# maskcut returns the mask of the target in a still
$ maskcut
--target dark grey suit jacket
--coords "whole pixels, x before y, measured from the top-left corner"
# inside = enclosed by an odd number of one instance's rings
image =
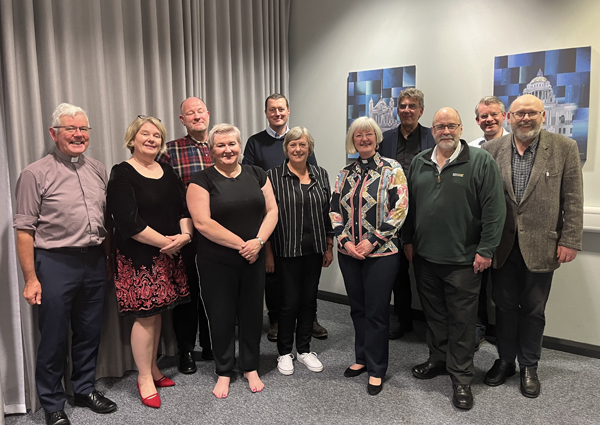
[[[506,219],[500,244],[497,249],[493,264],[494,268],[502,267],[512,248],[517,230],[520,249],[526,265],[531,272],[548,272],[557,269],[560,265],[557,260],[557,246],[560,245],[581,251],[583,228],[583,188],[580,158],[576,142],[569,138],[542,130],[534,162],[529,181],[520,204],[516,203],[512,182],[512,134],[486,142],[482,147],[492,155],[499,166],[503,182],[507,211]]]

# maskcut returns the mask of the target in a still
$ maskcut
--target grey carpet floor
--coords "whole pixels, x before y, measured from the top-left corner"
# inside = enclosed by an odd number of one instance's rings
[[[211,392],[216,380],[213,363],[198,360],[198,372],[193,375],[182,375],[177,370],[177,357],[163,357],[158,364],[164,373],[176,381],[176,387],[159,389],[163,407],[156,410],[143,406],[135,387],[136,373],[131,371],[121,378],[104,378],[96,386],[119,405],[118,411],[108,415],[99,415],[83,408],[75,408],[68,404],[65,409],[73,424],[260,424],[500,424],[600,424],[600,360],[544,349],[539,374],[543,391],[538,399],[527,399],[520,394],[518,374],[501,386],[494,388],[483,385],[483,377],[496,358],[496,347],[486,342],[475,355],[476,374],[473,389],[476,404],[471,411],[460,411],[451,405],[452,388],[449,376],[443,376],[427,381],[415,379],[410,372],[412,366],[426,360],[428,351],[424,342],[425,324],[417,321],[415,331],[398,340],[390,341],[390,363],[383,390],[377,397],[369,396],[366,391],[367,378],[365,374],[355,378],[343,378],[343,370],[353,362],[353,330],[347,306],[319,300],[318,308],[319,322],[329,330],[329,339],[313,340],[311,348],[317,352],[324,366],[324,372],[314,373],[295,360],[295,373],[290,376],[282,376],[276,369],[277,352],[275,343],[268,342],[264,333],[261,345],[261,362],[259,372],[265,385],[264,391],[254,394],[248,389],[247,382],[240,376],[232,381],[229,396],[221,400],[215,398]],[[5,418],[7,424],[44,424],[42,409],[27,415],[10,415]]]

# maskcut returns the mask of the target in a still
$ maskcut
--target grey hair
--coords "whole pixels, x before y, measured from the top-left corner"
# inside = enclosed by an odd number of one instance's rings
[[[382,132],[376,121],[371,118],[367,117],[359,117],[352,123],[350,127],[346,136],[345,143],[346,152],[349,154],[356,154],[357,152],[355,147],[353,138],[356,131],[367,130],[374,130],[376,137],[377,148],[383,138]]]
[[[418,89],[414,88],[408,88],[403,90],[402,90],[398,96],[398,105],[400,105],[401,101],[405,98],[411,98],[417,101],[418,101],[419,105],[420,108],[424,108],[424,96],[423,92]]]
[[[81,108],[77,106],[67,103],[62,103],[57,106],[52,115],[52,127],[56,127],[61,125],[60,117],[65,116],[69,116],[74,118],[78,115],[84,115],[89,125],[89,120],[87,115],[85,111]]]
[[[505,113],[505,106],[504,104],[498,97],[494,96],[486,96],[482,98],[481,98],[477,104],[476,103],[475,112],[476,117],[479,117],[479,113],[478,109],[481,104],[488,106],[491,104],[495,104],[499,105],[500,108],[502,113]]]
[[[212,150],[214,146],[214,140],[216,135],[220,135],[232,133],[234,134],[237,142],[240,146],[240,148],[242,147],[241,140],[241,134],[239,129],[233,125],[227,123],[222,123],[215,126],[210,130],[207,142],[210,150]]]
[[[298,140],[303,136],[305,137],[309,147],[308,155],[312,155],[314,151],[314,139],[310,133],[307,128],[299,126],[292,128],[286,133],[283,145],[284,156],[288,157],[287,149],[290,142]]]

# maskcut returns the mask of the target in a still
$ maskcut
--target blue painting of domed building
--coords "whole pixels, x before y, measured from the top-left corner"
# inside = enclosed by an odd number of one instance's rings
[[[587,153],[589,114],[591,47],[574,48],[499,56],[495,58],[494,83],[494,95],[500,98],[508,108],[517,97],[526,94],[531,94],[543,100],[547,120],[542,127],[548,131],[570,137],[578,143],[581,160],[585,161]]]

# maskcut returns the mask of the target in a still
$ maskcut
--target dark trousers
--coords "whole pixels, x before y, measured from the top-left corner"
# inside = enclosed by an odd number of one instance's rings
[[[296,334],[296,349],[299,354],[310,352],[310,344],[314,317],[316,312],[318,286],[322,268],[323,254],[312,254],[298,257],[275,257],[275,272],[281,285],[279,292],[279,312],[277,346],[280,355],[291,354],[294,340],[294,330]]]
[[[182,256],[186,269],[190,291],[191,302],[177,305],[173,310],[173,325],[175,334],[180,352],[190,352],[194,350],[198,333],[200,346],[204,349],[211,349],[208,325],[208,321],[200,295],[198,273],[196,262],[195,243],[191,243],[182,248]]]
[[[76,253],[59,250],[35,249],[35,265],[36,273],[42,287],[42,299],[39,308],[39,328],[41,336],[36,363],[36,387],[41,404],[45,411],[50,413],[63,409],[66,397],[62,382],[67,355],[69,328],[70,322],[72,333],[72,344],[71,353],[73,368],[71,379],[75,394],[88,394],[94,390],[96,364],[98,348],[100,342],[105,292],[107,279],[104,255],[101,247],[94,247],[84,253]]]
[[[478,299],[481,282],[481,273],[475,274],[472,265],[464,266],[434,264],[415,254],[414,264],[419,296],[428,327],[426,339],[430,354],[429,361],[433,363],[445,361],[447,369],[451,376],[453,383],[458,384],[470,385],[473,379],[474,371],[473,358],[475,346],[475,341],[474,337],[477,317]]]
[[[389,308],[392,289],[399,268],[399,258],[397,254],[381,257],[358,260],[344,254],[339,253],[338,260],[350,302],[351,316],[355,331],[355,349],[356,363],[366,365],[369,376],[384,378],[387,370],[389,354]]]
[[[488,294],[487,290],[488,282],[490,278],[490,274],[491,268],[488,268],[481,273],[481,286],[479,295],[479,299],[477,319],[477,327],[479,330],[481,338],[485,335],[487,326],[489,322],[488,317],[488,307],[487,302]],[[476,344],[480,343],[476,340]]]
[[[244,372],[258,370],[259,362],[260,340],[262,331],[263,301],[265,274],[265,258],[263,250],[256,262],[252,264],[237,265],[223,264],[215,261],[198,258],[198,267],[200,274],[201,297],[205,307],[208,318],[212,348],[216,366],[216,373],[220,376],[232,376],[235,365],[235,333],[236,317],[238,321],[239,343],[239,369]]]
[[[399,323],[412,324],[412,294],[410,277],[409,272],[410,263],[401,249],[399,255],[400,264],[398,273],[393,287],[394,299],[394,312],[398,317]]]
[[[537,367],[541,355],[542,341],[545,324],[545,308],[550,292],[553,272],[541,273],[533,273],[526,267],[517,240],[502,268],[492,270],[492,297],[496,307],[496,326],[497,346],[500,359],[512,363],[517,358],[521,367]]]
[[[280,306],[279,307],[280,289],[280,282],[278,282],[277,278],[275,273],[265,273],[265,302],[267,307],[269,319],[270,323],[273,324],[278,322]]]

